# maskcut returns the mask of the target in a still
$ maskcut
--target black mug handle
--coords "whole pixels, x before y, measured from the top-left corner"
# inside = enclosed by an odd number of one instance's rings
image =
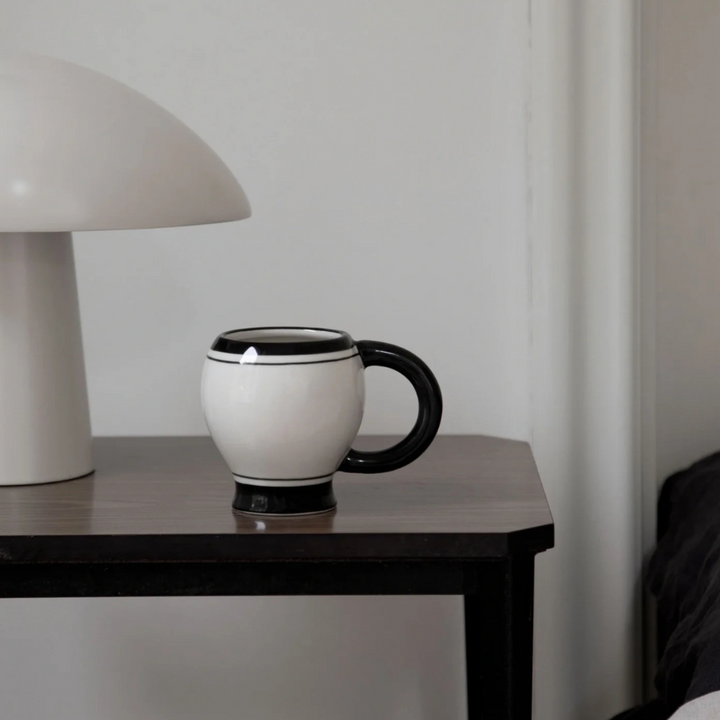
[[[416,459],[427,449],[434,439],[440,426],[442,414],[442,395],[438,382],[429,367],[417,356],[401,347],[386,343],[371,341],[360,341],[356,343],[362,361],[365,367],[380,366],[396,370],[410,381],[417,394],[419,407],[417,420],[409,435],[392,447],[378,451],[358,451],[351,449],[339,468],[340,471],[354,473],[376,473],[392,471],[407,465]]]

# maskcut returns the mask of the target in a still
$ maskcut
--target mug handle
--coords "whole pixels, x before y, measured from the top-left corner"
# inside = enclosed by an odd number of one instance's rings
[[[386,472],[398,469],[414,461],[427,449],[434,439],[440,426],[442,414],[442,395],[438,382],[429,367],[416,355],[398,346],[387,343],[363,340],[356,343],[362,361],[365,367],[378,366],[389,368],[397,371],[410,381],[417,393],[419,409],[417,419],[413,428],[405,438],[390,448],[377,451],[358,451],[351,449],[339,468],[340,471],[352,473],[375,473]]]

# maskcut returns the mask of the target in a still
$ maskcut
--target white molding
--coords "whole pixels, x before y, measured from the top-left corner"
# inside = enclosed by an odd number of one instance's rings
[[[556,549],[538,559],[536,658],[536,720],[566,720],[613,715],[641,699],[641,620],[640,583],[643,543],[642,437],[643,433],[642,342],[640,338],[641,281],[639,227],[639,9],[635,0],[531,0],[531,69],[529,149],[531,288],[532,443],[556,521]]]

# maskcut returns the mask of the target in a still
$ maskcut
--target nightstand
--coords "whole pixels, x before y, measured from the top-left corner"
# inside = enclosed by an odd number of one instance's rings
[[[553,520],[528,444],[480,436],[443,436],[414,464],[385,475],[337,475],[335,485],[339,508],[329,514],[292,518],[240,515],[232,513],[233,479],[209,438],[101,438],[95,440],[96,473],[89,477],[57,484],[0,488],[0,597],[168,596],[173,595],[370,595],[455,594],[464,596],[469,719],[474,720],[527,720],[531,719],[534,555],[553,546]],[[393,443],[390,436],[359,439],[365,450]]]

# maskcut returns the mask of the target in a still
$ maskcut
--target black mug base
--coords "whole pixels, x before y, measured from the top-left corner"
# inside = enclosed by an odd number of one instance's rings
[[[337,504],[332,487],[332,480],[316,485],[294,486],[263,486],[246,484],[236,480],[236,490],[233,505],[234,510],[243,514],[292,516],[316,514],[332,511]]]

